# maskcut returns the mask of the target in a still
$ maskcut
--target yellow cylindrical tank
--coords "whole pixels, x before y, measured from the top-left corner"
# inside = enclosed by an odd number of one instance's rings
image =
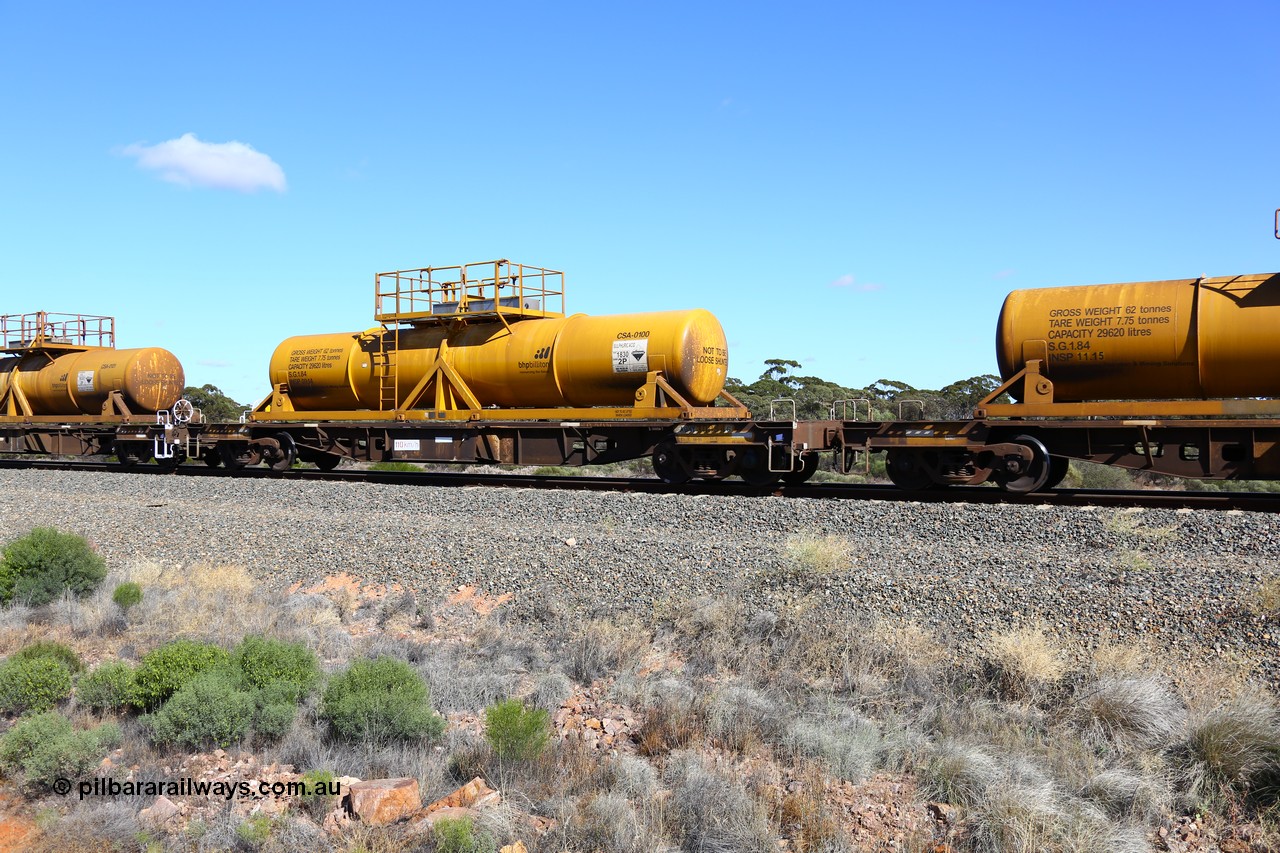
[[[1003,304],[997,331],[997,357],[1002,377],[1007,380],[1033,358],[1044,360],[1043,371],[1052,382],[1056,402],[1126,399],[1168,399],[1262,397],[1280,396],[1280,274],[1256,275],[1027,290],[1011,292]]]
[[[727,341],[718,320],[707,310],[676,311],[594,317],[583,315],[512,322],[509,329],[500,322],[479,323],[449,334],[442,325],[400,329],[395,357],[400,395],[406,395],[435,363],[442,341],[447,341],[448,361],[485,407],[635,406],[635,390],[645,383],[647,371],[661,370],[672,385],[694,405],[709,405],[722,390],[727,373]],[[364,332],[303,336],[287,339],[276,348],[269,366],[271,384],[287,384],[294,407],[306,411],[378,409],[381,393],[377,354],[382,350],[384,330],[380,327]]]
[[[0,361],[0,394],[4,393],[15,379],[28,400],[35,415],[95,415],[100,413],[111,391],[119,391],[131,412],[154,412],[171,407],[180,397],[185,386],[184,370],[176,356],[162,348],[149,347],[136,349],[93,348],[58,355],[48,350],[34,351]]]

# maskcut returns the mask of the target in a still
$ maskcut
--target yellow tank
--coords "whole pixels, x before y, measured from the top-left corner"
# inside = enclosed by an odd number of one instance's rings
[[[448,360],[484,406],[549,408],[554,407],[633,406],[635,390],[645,383],[647,371],[662,370],[670,383],[694,405],[709,405],[723,388],[727,369],[727,342],[720,323],[708,310],[692,310],[593,317],[580,314],[558,318],[521,320],[506,328],[499,322],[476,324],[450,334],[443,325],[400,329],[396,362],[401,396],[408,393],[434,364],[442,341],[447,340]],[[381,326],[365,332],[302,336],[287,339],[274,351],[269,368],[272,385],[287,383],[294,408],[305,411],[379,409],[380,383],[374,356],[380,351]]]
[[[111,392],[119,391],[131,412],[154,412],[171,407],[180,397],[185,385],[184,371],[177,357],[163,348],[120,349],[95,347],[85,350],[56,355],[46,349],[0,360],[0,394],[5,393],[15,376],[35,415],[98,415]]]
[[[997,329],[997,356],[1002,378],[1009,379],[1030,359],[1043,359],[1043,371],[1053,383],[1056,402],[1122,399],[1200,399],[1280,396],[1280,274],[1257,275],[1013,291],[1005,300]]]

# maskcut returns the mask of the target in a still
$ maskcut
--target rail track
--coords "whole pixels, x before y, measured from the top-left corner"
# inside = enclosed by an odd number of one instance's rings
[[[308,468],[294,468],[279,472],[266,468],[226,469],[189,463],[172,469],[149,464],[123,468],[118,463],[31,459],[0,459],[0,470],[27,469],[168,476],[223,477],[382,484],[412,486],[526,488],[666,494],[866,500],[901,502],[998,504],[1007,503],[1053,506],[1099,506],[1123,508],[1161,508],[1280,513],[1280,494],[1252,492],[1194,492],[1186,491],[1058,489],[1021,495],[985,486],[904,491],[892,485],[830,483],[758,486],[738,481],[697,481],[673,486],[655,478],[629,478],[588,476],[541,476],[508,473],[418,472],[340,470],[325,472]]]

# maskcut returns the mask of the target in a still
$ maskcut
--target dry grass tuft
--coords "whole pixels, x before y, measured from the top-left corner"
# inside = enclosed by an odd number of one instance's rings
[[[928,799],[971,808],[977,806],[985,800],[987,794],[1000,779],[1002,770],[999,762],[985,750],[976,746],[959,743],[945,743],[939,747],[927,761],[922,771],[921,794]]]
[[[1210,709],[1194,712],[1188,724],[1185,748],[1187,792],[1197,804],[1218,799],[1233,803],[1245,797],[1251,797],[1264,804],[1280,801],[1280,708],[1271,696],[1249,691],[1236,696]]]
[[[1261,581],[1253,593],[1249,606],[1249,609],[1257,615],[1264,617],[1271,617],[1280,616],[1280,575],[1274,575]]]
[[[131,565],[119,573],[119,577],[111,577],[84,606],[101,620],[117,606],[109,598],[115,583],[127,581],[140,584],[144,599],[129,611],[130,632],[139,638],[159,642],[183,635],[228,645],[237,642],[247,634],[274,634],[282,615],[283,594],[267,591],[241,566],[186,566],[143,561]],[[235,618],[210,618],[210,605],[216,606],[218,612]]]
[[[716,765],[691,752],[674,753],[666,767],[666,779],[673,792],[670,807],[674,821],[684,838],[684,849],[713,853],[773,853],[777,850],[763,804],[752,798],[745,788]]]
[[[582,684],[588,685],[597,679],[620,674],[624,670],[638,665],[651,641],[649,631],[631,620],[607,621],[593,619],[572,636],[567,647],[567,664],[569,675]]]
[[[648,694],[643,700],[644,719],[638,733],[638,751],[644,756],[658,756],[687,747],[705,738],[706,734],[701,703],[691,688],[675,680],[667,679],[652,685]]]
[[[1078,715],[1095,731],[1122,750],[1148,748],[1165,742],[1184,725],[1186,715],[1183,706],[1163,680],[1149,676],[1134,678],[1104,678],[1077,695],[1075,705]]]
[[[590,795],[579,809],[574,826],[573,839],[576,843],[572,849],[593,850],[606,850],[618,853],[646,853],[671,847],[663,836],[660,823],[652,825],[627,797],[616,793],[606,792],[598,795]]]
[[[68,813],[42,827],[43,831],[28,849],[37,853],[77,853],[81,851],[104,851],[136,848],[141,827],[137,821],[133,804],[109,801],[105,802],[79,804]]]
[[[819,536],[808,534],[803,534],[790,537],[785,544],[785,553],[794,570],[800,574],[810,574],[823,576],[847,570],[851,562],[850,545],[845,537],[834,535]]]
[[[984,663],[998,691],[1006,697],[1017,699],[1031,698],[1058,684],[1067,670],[1067,665],[1061,650],[1052,645],[1039,628],[1020,628],[991,635],[983,645]]]
[[[792,848],[802,853],[816,853],[820,851],[845,849],[841,843],[844,835],[839,823],[832,814],[825,801],[825,786],[822,773],[815,768],[807,767],[802,771],[798,786],[792,791],[784,791],[777,806],[776,821],[791,841]]]
[[[1113,818],[1130,818],[1146,821],[1158,819],[1169,807],[1169,794],[1166,780],[1157,774],[1136,772],[1123,768],[1110,768],[1092,776],[1082,788],[1081,795],[1101,808]]]
[[[1136,644],[1123,644],[1106,642],[1090,651],[1089,663],[1092,670],[1098,677],[1125,677],[1149,673],[1156,669],[1156,657],[1150,648]]]
[[[725,686],[715,693],[707,713],[707,729],[717,744],[730,751],[747,753],[765,743],[777,743],[789,720],[786,706],[767,694],[741,683],[734,683]]]
[[[1177,539],[1177,526],[1157,527],[1147,527],[1142,524],[1142,510],[1127,509],[1117,511],[1104,520],[1104,527],[1107,531],[1120,536],[1130,537],[1141,542],[1156,544],[1166,544]]]
[[[1010,779],[1002,779],[991,787],[971,815],[973,825],[972,840],[975,849],[984,853],[1033,853],[1056,848],[1054,843],[1057,831],[1066,825],[1066,816],[1060,808],[1052,787],[1047,784],[1028,784]]]
[[[884,746],[880,729],[876,724],[849,711],[838,711],[798,720],[791,725],[784,739],[785,746],[793,755],[822,759],[832,775],[857,783],[867,778],[876,767]]]

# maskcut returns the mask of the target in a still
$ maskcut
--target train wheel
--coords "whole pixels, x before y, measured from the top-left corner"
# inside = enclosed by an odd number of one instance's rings
[[[771,471],[769,464],[769,449],[761,447],[751,447],[744,451],[738,458],[738,466],[736,472],[743,481],[753,486],[768,486],[778,481],[782,472]]]
[[[222,442],[218,444],[218,451],[224,465],[230,470],[238,470],[250,465],[254,465],[261,461],[261,456],[256,450],[252,450],[246,446],[240,447],[238,443]]]
[[[152,447],[149,442],[142,441],[140,442],[119,442],[116,446],[117,458],[123,467],[130,468],[140,464],[145,464],[153,460]]]
[[[1029,462],[1019,459],[1006,460],[1003,468],[994,470],[992,477],[1000,488],[1010,493],[1025,494],[1043,489],[1050,476],[1051,458],[1043,444],[1033,436],[1020,435],[1013,442],[1031,448],[1034,457]]]
[[[1069,470],[1070,461],[1067,457],[1057,456],[1049,456],[1048,476],[1043,487],[1045,489],[1052,489],[1057,487],[1065,478]]]
[[[312,462],[320,471],[325,472],[332,471],[338,467],[343,457],[334,454],[326,453],[313,455],[308,461]]]
[[[655,448],[652,458],[653,469],[658,478],[669,484],[680,484],[690,481],[692,474],[688,467],[681,458],[678,448],[673,443],[664,443]]]
[[[930,488],[935,485],[934,480],[922,463],[919,453],[907,451],[891,451],[886,452],[886,472],[891,482],[900,489],[906,491],[919,491]]]
[[[272,470],[281,471],[289,469],[297,458],[297,448],[292,436],[288,433],[283,432],[276,435],[279,446],[278,451],[267,456],[268,463]]]
[[[221,466],[223,462],[222,458],[215,448],[207,448],[201,454],[200,458],[208,467],[215,468]]]
[[[810,453],[800,458],[800,467],[790,472],[783,473],[781,478],[783,482],[789,485],[799,485],[809,480],[818,468],[819,458],[816,453]]]
[[[779,481],[781,473],[768,470],[767,466],[754,466],[749,468],[740,468],[738,473],[742,480],[752,486],[766,486],[771,485]]]
[[[158,466],[165,471],[171,472],[177,469],[187,458],[185,450],[180,446],[175,445],[172,449],[172,456],[168,458],[158,459],[156,461]]]

